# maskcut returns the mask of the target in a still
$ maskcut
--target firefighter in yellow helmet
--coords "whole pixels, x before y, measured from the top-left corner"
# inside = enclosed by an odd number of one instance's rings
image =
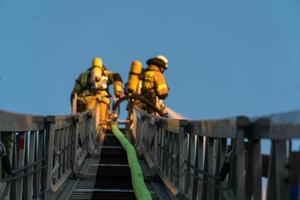
[[[167,115],[166,107],[163,101],[168,95],[169,91],[169,87],[166,81],[165,77],[163,73],[168,67],[168,60],[165,56],[161,55],[158,55],[157,57],[151,58],[146,62],[148,66],[144,71],[142,76],[141,95],[145,96],[149,100],[160,109]],[[148,112],[152,113],[151,109],[147,108]]]
[[[77,105],[77,112],[81,112],[87,110],[93,110],[96,106],[97,101],[100,106],[100,114],[99,118],[102,125],[102,128],[107,129],[107,124],[103,124],[108,121],[109,117],[110,105],[110,98],[111,96],[109,92],[109,85],[113,83],[114,89],[114,95],[119,98],[123,93],[122,86],[123,82],[121,77],[118,73],[110,72],[103,63],[102,59],[96,56],[92,61],[91,67],[79,75],[79,77],[77,78],[71,94],[72,102],[75,95],[76,94],[78,98]]]

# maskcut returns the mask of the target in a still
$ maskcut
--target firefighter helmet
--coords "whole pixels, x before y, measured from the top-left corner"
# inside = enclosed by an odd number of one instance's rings
[[[168,60],[165,56],[161,55],[159,55],[153,58],[149,58],[151,59],[147,60],[147,64],[150,65],[155,65],[159,67],[161,67],[165,69],[169,68],[168,67]]]
[[[163,61],[165,65],[163,66],[166,68],[168,68],[168,61],[167,57],[166,57],[162,55],[157,55],[155,58],[159,59]]]

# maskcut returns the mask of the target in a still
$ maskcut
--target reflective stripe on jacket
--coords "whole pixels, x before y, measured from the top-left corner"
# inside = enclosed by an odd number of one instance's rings
[[[169,88],[164,76],[158,67],[154,65],[150,65],[145,71],[144,73],[142,87],[142,94],[146,96],[150,96],[153,97],[157,96],[161,99],[165,99],[168,96]]]

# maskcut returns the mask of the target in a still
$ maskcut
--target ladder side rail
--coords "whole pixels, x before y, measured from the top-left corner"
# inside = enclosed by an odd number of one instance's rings
[[[70,175],[74,170],[73,165],[76,162],[80,167],[88,152],[88,148],[91,136],[91,132],[96,133],[96,126],[93,112],[86,112],[74,115],[64,116],[38,116],[8,112],[4,111],[0,111],[0,142],[3,143],[6,150],[6,155],[0,155],[1,163],[6,163],[6,166],[0,165],[0,172],[4,175],[0,177],[0,193],[1,199],[9,200],[12,199],[51,199],[54,193],[60,189]],[[81,131],[82,143],[81,151],[75,151],[75,147],[79,142],[75,137],[77,124]],[[7,166],[11,167],[10,171]]]
[[[235,197],[239,196],[238,190],[245,190],[245,178],[241,178],[241,176],[237,176],[238,173],[245,173],[245,164],[244,129],[240,128],[241,120],[247,121],[247,118],[240,117],[220,120],[208,120],[194,121],[171,119],[156,117],[152,117],[142,112],[138,111],[135,119],[138,123],[136,133],[138,151],[143,154],[150,168],[162,179],[169,190],[169,192],[173,197],[183,199],[196,199],[207,198],[218,199],[227,196]],[[218,178],[225,159],[226,153],[231,147],[233,151],[241,153],[235,155],[235,160],[231,164],[231,171],[222,182]],[[231,139],[231,143],[226,141]],[[245,200],[245,197],[240,198]]]
[[[0,193],[1,199],[23,199],[42,198],[45,184],[36,186],[37,182],[41,181],[41,176],[38,175],[41,171],[47,167],[45,162],[46,158],[46,154],[42,152],[37,157],[41,145],[46,145],[44,141],[39,138],[46,129],[45,118],[44,116],[38,116],[2,111],[0,111],[0,141],[4,146],[6,150],[6,155],[1,155],[1,172],[2,176],[0,178]]]
[[[91,125],[95,120],[92,119],[94,115],[89,112],[79,114],[75,115],[63,116],[55,116],[47,117],[50,119],[49,132],[48,161],[47,190],[46,199],[52,199],[55,195],[63,186],[66,181],[72,173],[77,173],[79,169],[87,155],[89,150],[88,145],[90,139]]]

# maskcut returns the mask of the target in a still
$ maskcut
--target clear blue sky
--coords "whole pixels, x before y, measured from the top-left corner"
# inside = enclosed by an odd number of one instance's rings
[[[239,115],[259,115],[296,109],[300,109],[300,0],[253,0],[249,1],[231,0],[202,1],[198,0],[180,1],[170,0],[158,1],[116,0],[112,1],[96,0],[78,1],[0,0],[0,108],[11,111],[36,114],[68,114],[70,110],[69,100],[70,92],[79,73],[90,66],[91,59],[95,56],[100,56],[111,70],[120,72],[126,81],[131,60],[139,59],[144,63],[150,57],[160,54],[166,55],[170,62],[170,69],[165,73],[172,91],[166,103],[172,108],[190,118],[198,119],[209,118],[218,118]]]

